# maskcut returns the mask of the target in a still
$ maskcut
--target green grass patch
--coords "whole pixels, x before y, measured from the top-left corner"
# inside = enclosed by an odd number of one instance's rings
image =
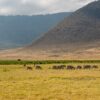
[[[100,60],[48,60],[34,61],[29,61],[19,60],[21,61],[15,60],[0,60],[0,65],[14,65],[12,64],[17,65],[30,64],[69,64],[70,62],[70,64],[74,63],[72,64],[77,63],[82,63],[80,64],[85,63],[100,63]]]

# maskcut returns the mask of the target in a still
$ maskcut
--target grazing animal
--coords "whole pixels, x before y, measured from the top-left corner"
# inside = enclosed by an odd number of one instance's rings
[[[82,69],[82,66],[77,66],[77,69]]]
[[[40,66],[35,66],[35,69],[42,69],[42,67]]]
[[[97,65],[93,65],[92,68],[97,69],[99,67]]]
[[[59,66],[63,69],[66,68],[66,65],[61,65]]]
[[[57,66],[53,66],[52,69],[58,69],[58,67]]]
[[[26,67],[26,64],[25,64],[22,66]]]
[[[57,66],[57,69],[63,69],[65,68],[61,65]]]
[[[75,70],[75,67],[70,65],[68,65],[67,68],[69,70]]]
[[[91,69],[92,68],[91,65],[86,65],[82,68],[87,69]]]
[[[17,59],[17,61],[21,61],[21,59]]]
[[[67,66],[63,65],[59,65],[57,66],[53,66],[52,69],[63,69]]]
[[[27,66],[27,70],[33,70],[33,68],[29,66]]]
[[[64,69],[64,66],[63,65],[59,65],[58,64],[57,69]]]

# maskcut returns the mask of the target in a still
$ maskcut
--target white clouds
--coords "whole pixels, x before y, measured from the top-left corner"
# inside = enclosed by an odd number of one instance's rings
[[[0,14],[7,15],[11,14],[16,15],[27,15],[40,14],[53,13],[58,12],[73,11],[92,1],[95,1],[93,0],[0,0]]]
[[[10,13],[11,13],[11,9],[7,8],[0,8],[0,14],[5,15],[9,12]]]

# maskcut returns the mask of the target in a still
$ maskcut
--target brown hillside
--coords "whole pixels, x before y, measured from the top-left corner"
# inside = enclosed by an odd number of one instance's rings
[[[79,47],[83,45],[84,45],[84,49],[86,45],[86,48],[88,44],[88,47],[90,43],[90,47],[95,45],[95,43],[97,47],[98,45],[96,44],[100,42],[100,1],[95,1],[97,2],[93,2],[82,8],[73,13],[72,15],[66,18],[53,29],[51,30],[42,37],[35,42],[29,47],[33,48],[40,49],[46,48],[44,49],[50,49],[48,50],[52,49],[57,48],[55,49],[59,48],[63,48],[67,49],[70,48],[72,49],[74,45],[74,49]]]

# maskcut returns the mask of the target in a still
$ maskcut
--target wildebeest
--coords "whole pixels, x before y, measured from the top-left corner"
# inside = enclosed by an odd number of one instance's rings
[[[52,69],[58,69],[58,66],[53,66]]]
[[[29,66],[27,66],[27,70],[33,70],[33,68]]]
[[[42,69],[42,67],[40,66],[35,66],[35,69]]]
[[[82,66],[77,66],[77,69],[82,69]]]
[[[17,61],[21,61],[21,59],[17,59]]]
[[[63,69],[67,66],[65,65],[56,65],[58,66],[53,66],[52,69]]]
[[[87,69],[91,69],[92,68],[91,65],[84,65],[84,67],[82,68]]]
[[[69,70],[75,70],[75,67],[70,65],[68,65],[67,68]]]
[[[93,65],[92,68],[97,69],[99,67],[97,65]]]
[[[57,68],[59,69],[63,69],[67,66],[63,65],[58,65]]]
[[[66,65],[61,65],[59,66],[63,69],[66,68]]]
[[[25,64],[22,66],[26,67],[26,64]]]

